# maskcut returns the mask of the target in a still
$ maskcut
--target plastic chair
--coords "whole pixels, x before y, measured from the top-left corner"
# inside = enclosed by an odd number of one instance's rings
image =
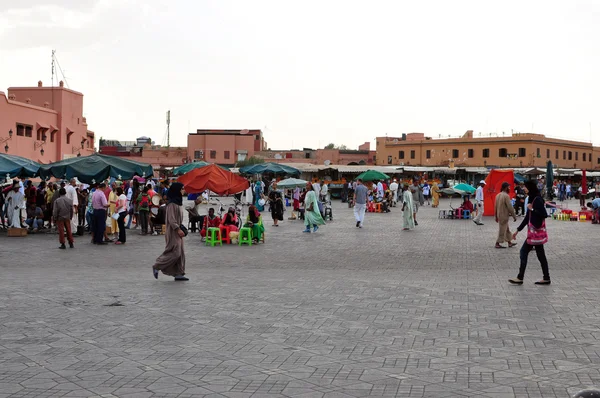
[[[222,242],[224,243],[231,244],[231,239],[229,235],[229,231],[227,227],[223,226],[222,226],[218,229],[220,229],[220,233]]]
[[[463,217],[463,209],[459,208],[455,210],[455,218],[458,219],[462,219]]]
[[[206,236],[205,245],[209,245],[213,247],[217,244],[221,245],[222,247],[221,231],[219,228],[213,227],[209,227],[211,228],[208,228]]]
[[[375,203],[375,212],[380,213],[382,213],[382,203]]]
[[[241,246],[246,243],[249,247],[250,246],[252,245],[252,232],[251,228],[247,227],[242,227],[239,231],[240,234],[238,240],[238,245]]]
[[[463,215],[463,219],[470,219],[471,217],[471,211],[469,210],[463,210],[462,215]]]

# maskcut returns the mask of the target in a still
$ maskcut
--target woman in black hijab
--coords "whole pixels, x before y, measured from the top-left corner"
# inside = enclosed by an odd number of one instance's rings
[[[182,183],[173,183],[167,193],[168,203],[166,207],[165,217],[166,233],[165,232],[166,246],[164,252],[158,257],[153,268],[154,277],[158,279],[159,270],[166,275],[173,276],[176,281],[186,281],[190,280],[185,276],[185,258],[183,238],[186,234],[181,229],[183,218],[182,203],[183,199],[184,187]]]
[[[528,255],[531,250],[535,249],[539,261],[543,272],[543,279],[534,283],[538,285],[547,285],[551,284],[548,263],[545,253],[544,246],[548,239],[545,222],[547,215],[544,201],[534,180],[525,182],[525,190],[528,195],[528,202],[526,214],[521,224],[513,235],[513,240],[516,239],[517,234],[527,226],[528,232],[527,237],[520,251],[520,269],[517,277],[509,279],[510,283],[519,285],[523,284],[524,275],[527,265]]]

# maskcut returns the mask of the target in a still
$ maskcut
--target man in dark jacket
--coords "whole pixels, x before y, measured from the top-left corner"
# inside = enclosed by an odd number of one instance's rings
[[[542,234],[546,234],[545,227],[545,220],[547,213],[544,200],[543,200],[535,182],[529,181],[525,184],[525,189],[529,196],[528,210],[521,224],[513,235],[513,240],[516,239],[518,232],[522,231],[525,227],[532,228],[538,230],[544,229]],[[542,269],[543,275],[543,279],[534,283],[540,285],[549,285],[551,282],[549,274],[548,263],[545,252],[543,243],[531,244],[526,239],[520,251],[520,268],[517,278],[510,278],[509,282],[515,284],[523,284],[523,279],[527,265],[528,255],[531,250],[535,248],[536,253]],[[540,239],[539,235],[535,238]],[[531,221],[531,227],[528,225]],[[547,234],[545,239],[547,242]]]
[[[64,231],[67,230],[67,237],[70,248],[74,248],[71,226],[71,220],[73,216],[74,208],[73,203],[66,195],[66,188],[60,188],[59,193],[59,198],[54,202],[53,209],[53,217],[54,221],[57,226],[59,234],[60,249],[66,249]]]

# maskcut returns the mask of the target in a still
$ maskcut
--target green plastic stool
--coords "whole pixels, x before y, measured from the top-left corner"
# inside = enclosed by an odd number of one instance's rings
[[[240,247],[243,244],[248,244],[250,247],[252,244],[252,232],[251,228],[246,227],[242,227],[239,231],[238,243]]]
[[[222,247],[222,243],[220,229],[215,227],[212,227],[208,228],[206,236],[205,245],[209,245],[213,247],[217,244],[221,245]]]

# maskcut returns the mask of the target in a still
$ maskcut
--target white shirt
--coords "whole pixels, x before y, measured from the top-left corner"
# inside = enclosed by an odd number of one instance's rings
[[[128,209],[128,200],[126,195],[122,194],[118,197],[119,202],[123,201],[123,206],[118,208],[116,211],[116,213],[126,212]]]
[[[479,186],[476,190],[476,201],[479,202],[483,202],[484,200],[483,187]]]
[[[379,197],[383,197],[384,195],[383,185],[381,181],[380,180],[377,184],[377,196]]]
[[[319,183],[314,183],[313,185],[313,189],[317,195],[317,197],[320,195],[321,187]]]
[[[393,181],[390,185],[390,189],[392,192],[396,192],[398,189],[398,183],[394,182]]]
[[[423,194],[425,195],[429,195],[430,193],[430,187],[429,185],[425,185],[423,188]]]
[[[321,188],[321,195],[327,195],[328,191],[328,186],[326,184],[322,184],[324,185]]]
[[[71,200],[73,204],[73,206],[77,206],[78,204],[78,199],[76,189],[71,185],[69,185],[65,187],[66,193],[67,198]]]

